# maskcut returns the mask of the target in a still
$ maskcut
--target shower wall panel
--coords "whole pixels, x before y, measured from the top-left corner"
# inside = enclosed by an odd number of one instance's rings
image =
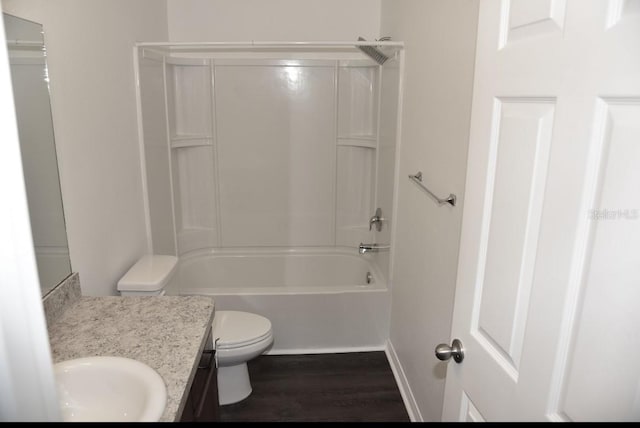
[[[393,199],[396,167],[396,143],[398,128],[398,110],[400,90],[399,84],[400,76],[400,64],[398,60],[394,59],[386,62],[380,77],[380,112],[379,131],[376,187],[377,207],[381,208],[385,221],[380,232],[375,232],[375,242],[384,244],[391,243],[391,229],[393,213]],[[373,256],[384,275],[388,279],[390,266],[389,252],[377,252]]]
[[[379,205],[386,217],[390,219],[395,145],[395,106],[388,109],[389,118],[380,121],[381,86],[397,84],[398,74],[381,81],[382,68],[360,59],[289,59],[177,56],[142,51],[140,63],[141,97],[151,230],[154,253],[182,255],[199,249],[250,247],[315,247],[342,246],[357,248],[360,242],[389,243],[389,225],[381,233],[370,231],[368,221]],[[397,87],[384,97],[392,104],[397,100]],[[383,127],[384,141],[380,141],[379,124]]]
[[[205,60],[194,60],[193,62],[181,61],[181,63],[169,65],[170,72],[168,76],[170,81],[168,82],[173,88],[172,97],[175,104],[169,117],[172,139],[192,137],[210,137],[211,133],[211,89],[211,77],[209,63]]]
[[[142,57],[140,61],[140,96],[144,142],[144,149],[148,204],[149,208],[150,227],[152,238],[152,251],[157,254],[175,254],[176,250],[175,245],[173,207],[171,192],[171,182],[169,152],[167,145],[167,133],[165,103],[165,88],[162,56],[154,59]]]
[[[346,63],[339,68],[339,103],[338,107],[339,113],[339,138],[354,138],[373,141],[375,148],[375,143],[377,131],[378,107],[377,98],[377,67],[350,65]]]
[[[338,189],[337,193],[336,230],[336,241],[338,245],[351,246],[358,246],[360,242],[368,241],[368,219],[372,216],[374,199],[373,185],[375,178],[375,150],[368,147],[350,146],[344,145],[337,147],[337,154],[338,164],[337,177]]]
[[[256,246],[334,246],[335,196],[335,102],[335,61],[310,66],[286,65],[264,65],[264,61],[260,63],[245,62],[235,65],[231,63],[217,64],[215,69],[218,163],[220,181],[221,245],[225,247]]]
[[[212,187],[214,183],[213,157],[211,144],[201,146],[180,147],[173,150],[173,162],[174,197],[178,208],[176,212],[176,222],[179,226],[177,238],[180,254],[191,250],[215,247],[216,243],[215,203]]]
[[[170,138],[173,192],[178,255],[190,251],[218,246],[217,207],[216,201],[215,144],[213,133],[212,68],[209,60],[203,59],[172,58],[167,61],[166,73],[168,116]]]
[[[341,64],[338,71],[338,120],[337,161],[338,165],[337,184],[336,245],[356,247],[362,242],[373,242],[374,232],[369,231],[368,221],[375,211],[376,163],[378,108],[378,68],[370,66],[358,66],[357,62],[347,62]]]

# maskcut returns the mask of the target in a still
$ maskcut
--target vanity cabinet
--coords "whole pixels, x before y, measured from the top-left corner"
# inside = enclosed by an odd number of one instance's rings
[[[212,344],[211,337],[211,333],[209,333],[204,351],[201,356],[198,366],[183,413],[181,418],[181,422],[206,422],[218,420],[218,407],[217,372],[215,362],[215,352],[209,344]]]

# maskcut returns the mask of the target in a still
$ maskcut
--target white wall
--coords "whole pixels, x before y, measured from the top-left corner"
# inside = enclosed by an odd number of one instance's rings
[[[392,305],[390,339],[416,403],[416,420],[439,421],[441,414],[446,366],[435,358],[434,349],[437,344],[450,341],[450,328],[453,304],[466,167],[478,6],[477,0],[382,0],[381,33],[406,42],[406,68],[404,94],[396,236],[392,285]],[[423,172],[424,181],[435,193],[445,196],[451,192],[457,194],[460,203],[455,208],[437,205],[406,176],[419,170]]]
[[[143,40],[167,41],[167,20],[165,3],[154,0],[129,1],[125,0],[2,0],[3,11],[43,24],[47,48],[53,116],[72,269],[81,274],[83,293],[89,295],[114,295],[116,282],[146,249],[146,236],[137,131],[132,51],[133,42]]]
[[[380,0],[193,0],[167,0],[170,41],[237,41],[260,40],[271,41],[356,40],[359,35],[371,40],[379,37],[380,19]]]

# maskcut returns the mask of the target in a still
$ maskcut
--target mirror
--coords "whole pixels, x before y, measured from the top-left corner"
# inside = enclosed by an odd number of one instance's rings
[[[45,45],[42,25],[7,14],[3,13],[4,22],[9,55],[14,96],[26,189],[35,252],[42,294],[44,296],[71,273],[71,269],[59,179],[53,126],[50,103]]]

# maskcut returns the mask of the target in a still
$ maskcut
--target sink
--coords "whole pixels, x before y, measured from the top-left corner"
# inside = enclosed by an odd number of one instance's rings
[[[166,387],[162,378],[154,369],[139,361],[122,357],[99,356],[69,360],[54,364],[54,372],[63,422],[155,422],[159,420],[165,409],[167,396]]]

